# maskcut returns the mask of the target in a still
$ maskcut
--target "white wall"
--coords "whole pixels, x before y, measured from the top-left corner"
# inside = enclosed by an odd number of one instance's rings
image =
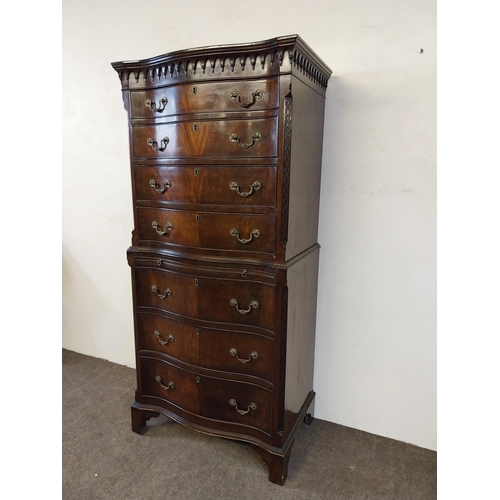
[[[184,0],[126,2],[115,0],[63,0],[63,347],[134,367],[132,310],[129,268],[125,259],[133,224],[128,156],[127,117],[122,105],[119,80],[109,63],[118,60],[144,58],[189,47],[263,40],[277,36],[298,33],[334,71],[327,94],[319,240],[321,247],[315,379],[315,417],[436,450],[436,6],[434,0],[336,0],[310,1],[253,0],[249,4],[227,0],[188,2]]]

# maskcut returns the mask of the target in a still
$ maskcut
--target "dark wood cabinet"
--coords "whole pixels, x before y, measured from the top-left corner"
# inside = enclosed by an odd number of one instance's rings
[[[128,114],[134,223],[128,261],[132,271],[137,377],[137,388],[132,410],[132,430],[143,433],[148,419],[161,413],[195,430],[250,443],[268,463],[270,481],[283,485],[295,435],[314,397],[313,368],[319,246],[317,236],[325,92],[331,71],[299,36],[293,35],[260,42],[189,49],[142,60],[111,63],[119,76],[124,104]]]

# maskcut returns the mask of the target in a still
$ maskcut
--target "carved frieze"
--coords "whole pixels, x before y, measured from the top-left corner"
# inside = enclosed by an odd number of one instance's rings
[[[235,78],[261,76],[272,76],[295,72],[301,73],[324,92],[331,70],[323,64],[312,50],[296,35],[249,44],[227,45],[194,49],[176,52],[148,59],[111,63],[119,76],[123,89],[142,88],[152,88],[171,83],[193,80],[209,80],[213,78]]]

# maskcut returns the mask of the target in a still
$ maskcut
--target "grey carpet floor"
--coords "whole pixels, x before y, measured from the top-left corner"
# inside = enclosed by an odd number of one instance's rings
[[[432,451],[317,419],[309,426],[303,424],[296,438],[290,459],[288,477],[283,487],[268,482],[267,466],[251,447],[243,443],[212,437],[190,430],[163,417],[149,421],[146,433],[141,436],[131,432],[130,404],[134,399],[136,370],[63,349],[62,362],[63,377],[62,496],[63,500],[147,500],[166,499],[189,500],[243,500],[248,499],[309,500],[424,500],[436,498],[437,454]]]

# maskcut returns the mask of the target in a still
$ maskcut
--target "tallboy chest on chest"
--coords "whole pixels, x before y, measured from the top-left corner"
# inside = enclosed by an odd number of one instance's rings
[[[122,96],[128,114],[134,225],[128,256],[132,277],[137,376],[137,388],[132,409],[132,430],[142,434],[150,417],[163,414],[194,430],[251,443],[268,464],[270,481],[284,484],[293,441],[314,397],[313,372],[316,299],[319,247],[317,236],[325,91],[331,71],[299,36],[293,35],[260,42],[189,49],[143,60],[112,63],[122,84]]]

